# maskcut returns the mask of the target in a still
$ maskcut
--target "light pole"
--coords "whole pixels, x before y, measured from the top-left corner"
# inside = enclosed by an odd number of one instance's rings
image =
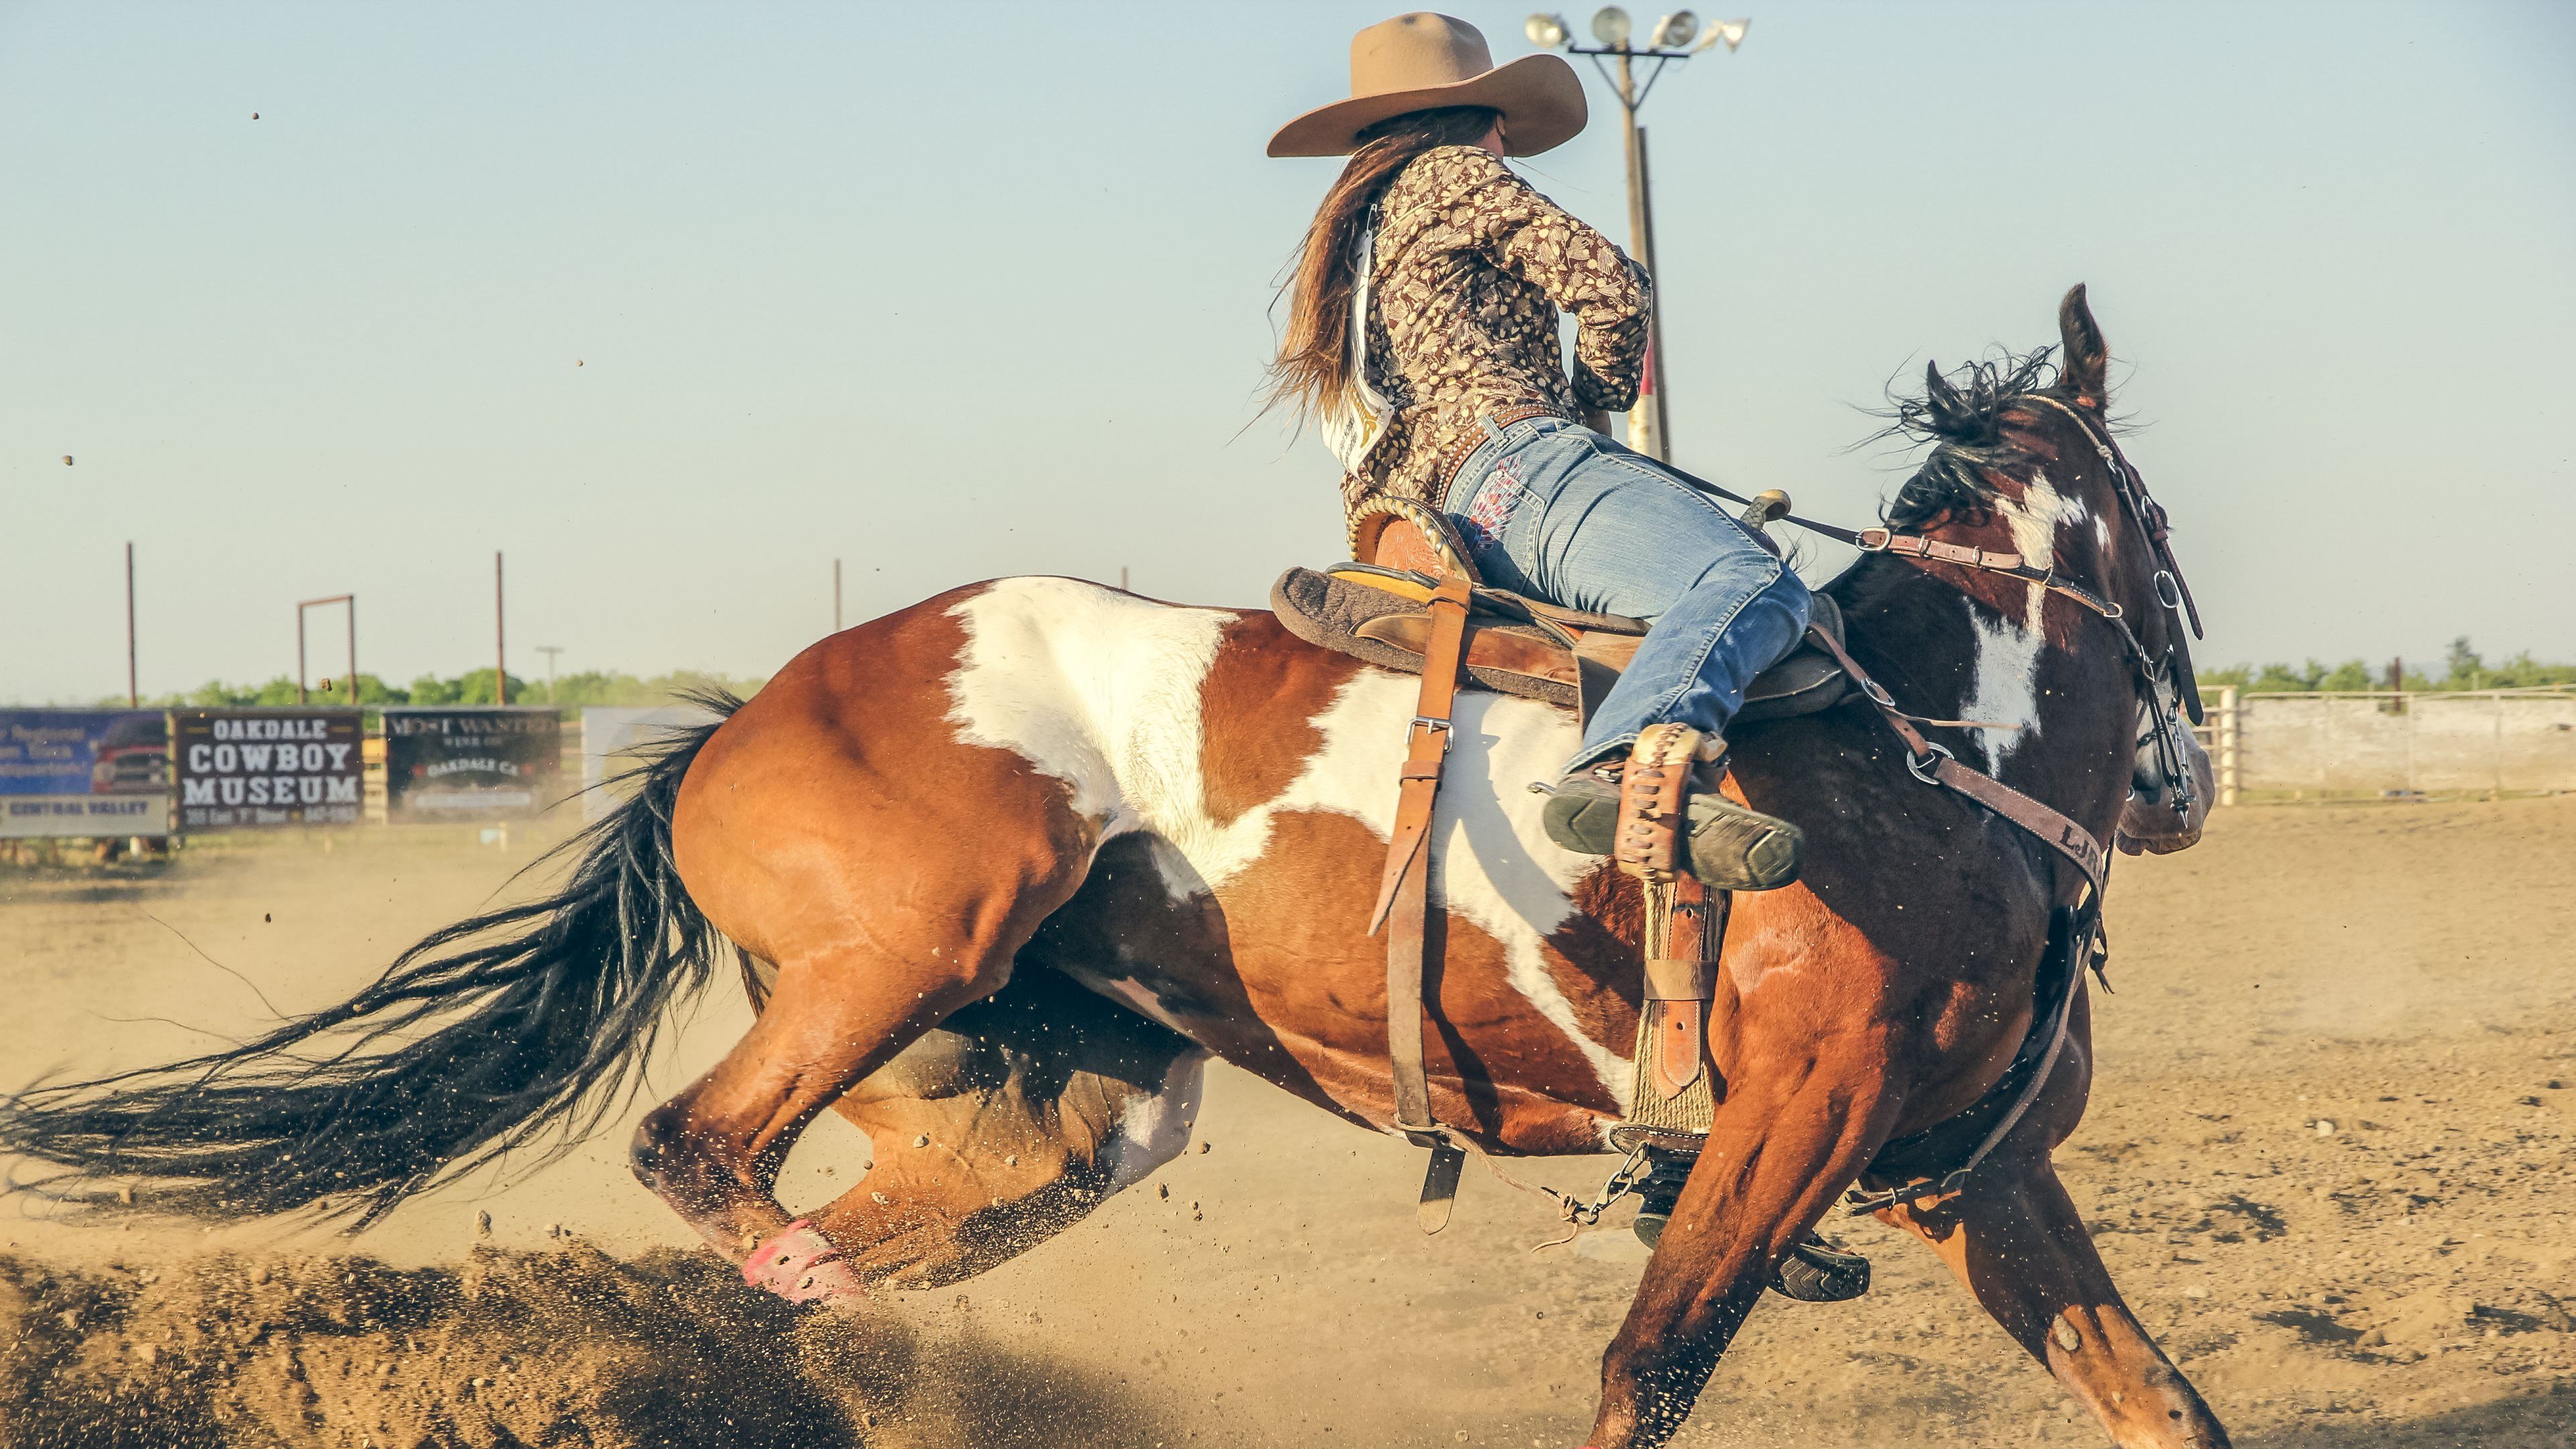
[[[1560,15],[1532,14],[1525,24],[1525,33],[1533,45],[1588,56],[1611,84],[1622,107],[1632,257],[1660,284],[1654,241],[1647,135],[1637,115],[1667,62],[1685,60],[1721,42],[1733,53],[1744,37],[1750,20],[1721,21],[1702,32],[1696,13],[1684,9],[1663,16],[1648,33],[1644,47],[1632,46],[1632,21],[1625,10],[1615,5],[1598,10],[1589,26],[1598,46],[1573,45],[1568,24]],[[1671,458],[1665,353],[1660,324],[1661,289],[1659,284],[1649,318],[1649,349],[1644,384],[1629,417],[1629,444],[1640,452],[1667,462]],[[1640,84],[1635,70],[1637,61],[1653,61]],[[1602,66],[1602,57],[1610,57],[1615,69]]]
[[[556,671],[557,657],[564,650],[559,646],[536,646],[536,651],[547,656],[547,690],[546,699],[549,704],[556,704]]]

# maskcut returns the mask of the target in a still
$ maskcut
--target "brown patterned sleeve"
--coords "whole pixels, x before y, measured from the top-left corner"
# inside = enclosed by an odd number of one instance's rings
[[[1459,178],[1482,250],[1498,267],[1536,286],[1579,323],[1572,380],[1578,400],[1587,407],[1621,412],[1635,404],[1648,341],[1649,285],[1642,272],[1601,233],[1553,204],[1487,151],[1475,150],[1462,155]]]

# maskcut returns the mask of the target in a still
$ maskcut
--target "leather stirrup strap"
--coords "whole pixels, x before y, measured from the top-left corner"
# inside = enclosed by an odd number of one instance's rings
[[[1960,793],[2030,834],[2074,863],[2085,875],[2098,899],[2106,888],[2109,852],[2077,822],[2039,801],[1957,761],[1948,750],[1929,744],[1887,693],[1827,631],[1810,626],[1808,637],[1826,649],[1892,728],[1909,751],[1908,766],[1918,778]]]
[[[1382,926],[1387,930],[1387,1024],[1396,1127],[1432,1154],[1418,1211],[1425,1233],[1436,1233],[1448,1222],[1465,1156],[1431,1114],[1424,1054],[1425,980],[1428,964],[1430,836],[1466,640],[1471,583],[1455,576],[1443,580],[1428,602],[1431,623],[1416,714],[1407,729],[1407,753],[1400,773],[1397,812],[1380,893],[1369,924],[1372,935]]]

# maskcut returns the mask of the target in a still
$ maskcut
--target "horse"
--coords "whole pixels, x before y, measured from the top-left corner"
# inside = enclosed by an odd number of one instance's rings
[[[1030,1249],[1185,1149],[1207,1060],[1220,1057],[1365,1130],[1394,1130],[1382,952],[1366,934],[1418,681],[1300,642],[1266,612],[1177,606],[1071,578],[1005,578],[962,587],[824,639],[640,768],[631,799],[571,842],[562,887],[432,933],[347,1002],[196,1060],[27,1090],[0,1108],[0,1149],[60,1169],[33,1186],[113,1212],[375,1214],[504,1152],[560,1150],[627,1100],[661,1023],[733,955],[759,1014],[721,1063],[643,1117],[631,1149],[634,1174],[761,1290],[863,1313],[872,1290],[953,1282]],[[1861,699],[1735,732],[1731,791],[1805,832],[1803,878],[1733,902],[1705,1032],[1717,1098],[1712,1122],[1603,1363],[1591,1449],[1662,1445],[1675,1432],[1780,1263],[1853,1188],[1888,1190],[1873,1210],[1928,1244],[2007,1331],[2125,1446],[2224,1446],[2226,1431],[2121,1299],[2050,1162],[2087,1103],[2093,1066],[2082,972],[2050,944],[2086,883],[2031,835],[1926,777],[1877,706]],[[2049,582],[1889,551],[1865,555],[1827,587],[1846,616],[1849,651],[1938,746],[2133,852],[2190,845],[2209,799],[2206,756],[2157,766],[2141,732],[2191,677],[2162,543],[2110,442],[2105,345],[2080,285],[2062,303],[2059,348],[1938,371],[1896,417],[1930,452],[1885,508],[1890,527],[2043,565]],[[1575,742],[1573,717],[1550,704],[1469,690],[1459,698],[1433,841],[1426,1053],[1435,1116],[1487,1155],[1600,1153],[1621,1120],[1641,996],[1637,883],[1547,842],[1533,793]],[[2059,1047],[1973,1172],[1911,1187],[1880,1154],[1984,1101],[2023,1048],[2050,969],[2069,1001]],[[868,1132],[875,1160],[859,1185],[803,1217],[771,1193],[788,1146],[827,1107]]]

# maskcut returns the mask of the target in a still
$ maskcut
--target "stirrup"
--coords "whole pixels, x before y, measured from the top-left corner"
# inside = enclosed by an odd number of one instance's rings
[[[1552,842],[1572,853],[1615,856],[1625,870],[1642,878],[1687,875],[1719,890],[1774,890],[1796,880],[1804,838],[1796,826],[1742,806],[1716,788],[1725,775],[1723,759],[1673,766],[1640,765],[1635,755],[1628,761],[1576,772],[1553,784],[1530,787],[1551,796],[1542,810],[1542,823]],[[1661,787],[1641,799],[1638,785]],[[1654,737],[1651,733],[1639,741],[1641,752]],[[1656,726],[1694,734],[1683,726]]]

